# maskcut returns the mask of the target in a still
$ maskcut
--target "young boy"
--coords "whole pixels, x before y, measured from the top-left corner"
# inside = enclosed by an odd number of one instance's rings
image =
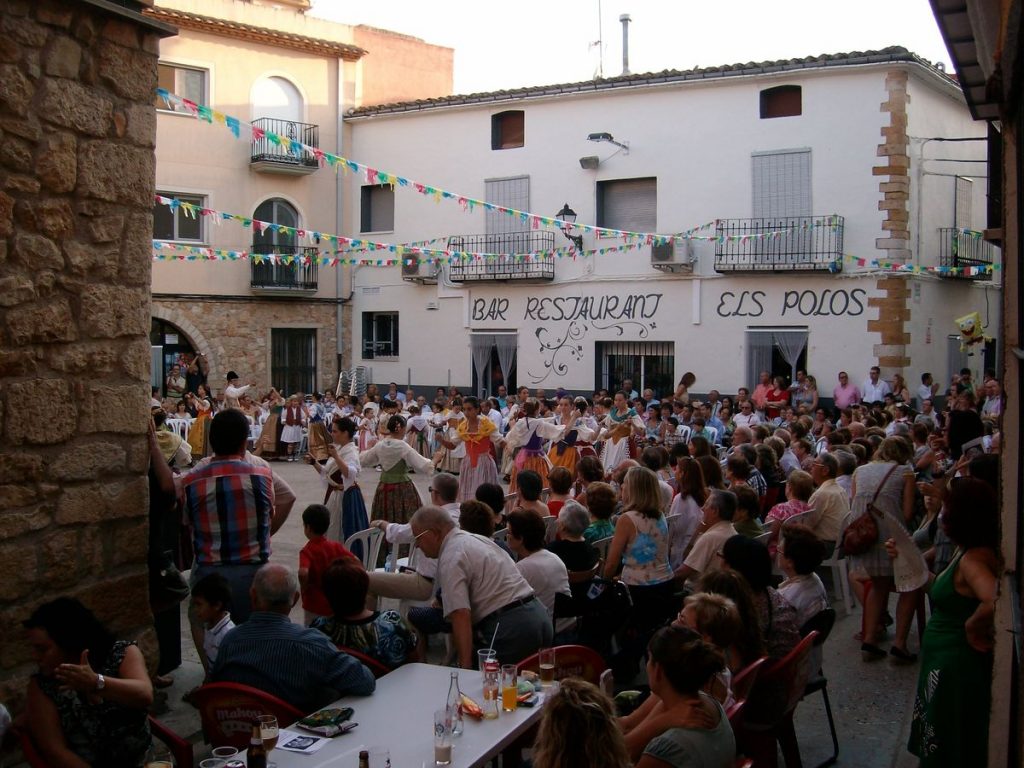
[[[212,573],[199,580],[191,589],[193,610],[196,616],[205,626],[202,660],[207,676],[217,657],[219,648],[223,639],[235,626],[230,616],[231,600],[231,593],[228,581],[219,573]]]
[[[330,511],[324,504],[311,504],[302,512],[303,530],[309,542],[300,550],[298,575],[301,589],[302,606],[305,614],[305,622],[308,627],[316,618],[332,616],[333,612],[322,590],[322,576],[331,562],[342,557],[353,557],[352,553],[340,543],[326,539],[324,535],[330,524]]]

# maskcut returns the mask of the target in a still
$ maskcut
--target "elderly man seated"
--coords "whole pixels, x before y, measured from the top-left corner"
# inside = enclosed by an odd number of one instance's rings
[[[375,680],[371,672],[357,660],[339,651],[325,633],[290,622],[289,613],[300,597],[297,576],[283,565],[266,564],[255,574],[251,589],[252,613],[247,621],[228,633],[222,642],[210,676],[213,681],[245,684],[281,698],[304,712],[311,712],[347,694],[368,695],[375,690]]]

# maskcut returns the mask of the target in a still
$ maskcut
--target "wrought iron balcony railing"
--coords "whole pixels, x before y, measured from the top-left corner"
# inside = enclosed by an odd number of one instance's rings
[[[939,275],[945,277],[981,280],[991,280],[992,274],[991,268],[997,261],[997,248],[992,243],[985,241],[981,232],[958,228],[940,228]]]
[[[309,174],[320,168],[316,157],[310,152],[295,146],[285,147],[279,142],[272,141],[266,134],[271,133],[313,147],[319,147],[318,126],[314,125],[273,118],[260,118],[252,121],[254,132],[252,143],[251,162],[256,169],[272,172],[296,174]]]
[[[452,262],[449,269],[451,282],[507,281],[512,280],[532,280],[549,281],[554,279],[554,256],[550,254],[537,256],[529,255],[541,251],[551,251],[555,248],[554,233],[549,231],[531,231],[485,235],[461,235],[448,237],[448,248],[454,251],[493,254],[481,259]]]
[[[758,218],[754,219],[720,219],[716,226],[715,267],[718,272],[784,272],[817,271],[839,272],[842,268],[843,254],[844,218],[837,215],[822,216]]]
[[[253,245],[250,253],[254,256],[258,254],[274,254],[282,256],[309,257],[309,263],[303,263],[300,257],[291,263],[276,263],[272,261],[259,261],[255,258],[251,258],[251,288],[256,291],[271,293],[282,293],[315,292],[318,288],[318,265],[316,260],[319,255],[318,248],[312,247]]]

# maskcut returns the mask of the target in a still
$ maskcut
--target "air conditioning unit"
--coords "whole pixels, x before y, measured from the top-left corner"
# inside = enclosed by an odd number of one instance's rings
[[[437,284],[437,265],[433,263],[414,261],[410,263],[403,259],[402,268],[402,279],[412,282],[417,282],[423,284]]]
[[[680,241],[672,240],[666,243],[651,246],[651,266],[664,271],[675,272],[692,272],[695,259],[692,241],[688,240]]]

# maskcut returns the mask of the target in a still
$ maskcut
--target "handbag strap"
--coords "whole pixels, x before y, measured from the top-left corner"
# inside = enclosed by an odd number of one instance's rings
[[[892,467],[888,471],[879,485],[876,489],[871,501],[868,506],[868,510],[870,511],[882,490],[895,470],[899,467],[899,463],[893,463]]]

